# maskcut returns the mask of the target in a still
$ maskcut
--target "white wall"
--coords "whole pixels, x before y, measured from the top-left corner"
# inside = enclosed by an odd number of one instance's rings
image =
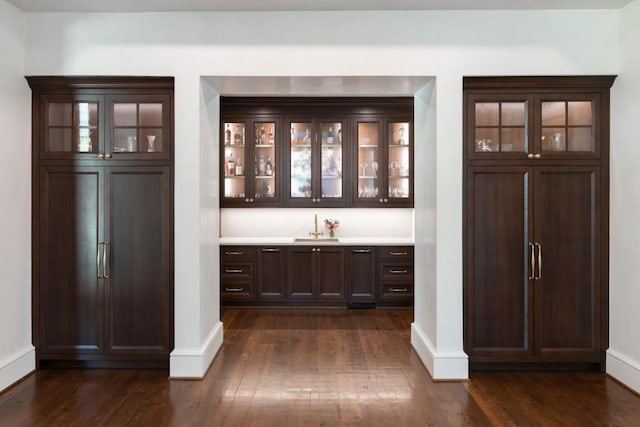
[[[0,64],[0,127],[2,134],[0,145],[0,295],[0,391],[34,369],[34,354],[31,342],[31,226],[30,123],[30,92],[24,76],[24,43],[25,15],[13,6],[0,0],[0,50],[2,57]]]
[[[640,228],[638,224],[638,212],[640,212],[640,187],[638,183],[638,170],[640,170],[640,151],[638,121],[640,117],[640,58],[638,47],[640,43],[640,0],[636,0],[621,11],[620,72],[612,90],[611,157],[611,207],[610,290],[610,348],[607,355],[607,371],[614,376],[640,393],[640,335],[637,327],[640,323],[640,311],[638,307],[640,300],[640,265],[637,260],[640,259]]]
[[[26,74],[55,74],[174,75],[176,79],[176,347],[172,375],[181,376],[201,372],[221,332],[218,317],[218,287],[216,270],[203,264],[216,262],[217,244],[209,239],[217,228],[215,187],[210,187],[217,142],[205,129],[218,119],[200,113],[204,110],[216,115],[215,88],[206,88],[200,76],[435,76],[435,94],[435,118],[436,130],[427,131],[434,148],[423,152],[424,156],[435,156],[436,171],[424,181],[416,182],[416,192],[433,192],[416,203],[416,221],[429,236],[416,236],[416,242],[423,242],[417,259],[416,284],[430,287],[428,291],[416,290],[416,326],[424,335],[414,334],[414,343],[435,378],[463,377],[467,374],[462,346],[462,256],[461,252],[462,158],[462,75],[616,74],[618,70],[618,13],[614,11],[440,11],[436,12],[353,12],[68,14],[27,14]],[[27,160],[13,169],[29,167]]]

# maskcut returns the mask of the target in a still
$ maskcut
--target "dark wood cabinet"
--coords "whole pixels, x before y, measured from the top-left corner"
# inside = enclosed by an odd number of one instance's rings
[[[300,246],[287,248],[287,295],[289,299],[294,300],[298,299],[322,301],[344,301],[345,278],[344,273],[344,249],[340,247],[323,246],[319,247]]]
[[[405,97],[315,98],[261,98],[221,97],[221,143],[220,194],[222,207],[413,207],[413,99]]]
[[[34,146],[33,217],[33,336],[38,366],[63,365],[106,367],[143,366],[167,368],[169,354],[173,347],[173,179],[170,157],[172,142],[172,79],[56,78],[28,78],[33,91],[33,142]],[[121,156],[116,155],[116,142],[130,139],[117,136],[119,131],[131,136],[131,141],[154,140],[154,149],[135,147]],[[120,102],[126,103],[127,127],[118,130],[110,119],[119,113]],[[127,90],[145,92],[135,96],[123,95]]]
[[[257,249],[257,274],[256,279],[257,299],[264,301],[281,301],[285,299],[286,295],[285,285],[286,271],[286,264],[285,249],[282,247],[261,247]]]
[[[414,254],[413,247],[382,247],[378,249],[378,304],[382,306],[412,306],[414,294]]]
[[[507,79],[503,88],[499,78],[477,78],[465,80],[466,133],[464,225],[465,350],[469,356],[472,368],[483,368],[498,364],[503,367],[569,365],[604,369],[604,353],[608,344],[608,244],[608,92],[613,80],[610,76],[587,78],[555,78]]]
[[[221,303],[231,305],[276,305],[347,306],[351,307],[372,306],[411,306],[413,302],[413,246],[384,247],[364,246],[358,247],[325,245],[317,246],[291,246],[222,246],[220,258],[221,272]]]
[[[376,298],[376,270],[377,252],[375,247],[355,247],[351,248],[347,248],[346,255],[347,260],[346,265],[346,298],[349,305],[357,306],[361,304],[375,304]]]

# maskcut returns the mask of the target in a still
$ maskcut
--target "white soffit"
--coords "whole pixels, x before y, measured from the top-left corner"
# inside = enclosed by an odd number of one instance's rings
[[[619,9],[634,0],[6,0],[27,12],[148,12],[171,11],[310,11],[333,10],[530,10],[553,9]]]

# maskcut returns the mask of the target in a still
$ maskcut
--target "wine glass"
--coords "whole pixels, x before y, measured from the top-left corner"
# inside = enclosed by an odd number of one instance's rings
[[[367,163],[363,162],[359,165],[362,170],[361,176],[366,176],[366,169],[368,165]]]

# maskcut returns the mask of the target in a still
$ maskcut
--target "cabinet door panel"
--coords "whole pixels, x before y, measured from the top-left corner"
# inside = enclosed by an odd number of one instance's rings
[[[335,247],[322,247],[317,249],[316,254],[317,266],[318,294],[318,298],[322,299],[339,300],[344,300],[345,290],[344,282],[345,278],[344,255],[344,249]]]
[[[285,296],[285,253],[283,248],[276,247],[258,248],[257,267],[257,295],[259,299],[272,300],[283,300]]]
[[[315,265],[314,260],[315,252],[309,247],[292,247],[287,249],[287,297],[290,299],[312,299],[314,296],[314,282],[313,278],[315,273]]]
[[[108,210],[111,220],[108,232],[110,245],[109,262],[110,277],[107,288],[107,318],[110,335],[109,348],[113,351],[166,351],[170,344],[171,313],[170,300],[171,267],[172,249],[168,238],[172,233],[170,194],[170,169],[166,167],[138,167],[132,168],[109,168],[108,173]]]
[[[535,240],[540,246],[540,279],[535,281],[536,331],[536,348],[546,358],[551,359],[568,352],[586,357],[590,354],[596,358],[599,354],[599,297],[598,278],[600,274],[599,256],[600,236],[596,225],[600,222],[598,211],[600,205],[599,170],[595,167],[558,169],[537,169],[535,177]]]
[[[532,337],[531,332],[532,314],[530,310],[532,294],[529,284],[528,242],[531,229],[530,218],[531,195],[529,189],[529,172],[528,168],[508,167],[497,167],[480,169],[470,168],[468,175],[467,230],[467,276],[468,280],[465,304],[468,318],[466,334],[467,350],[472,356],[525,356],[531,354]]]
[[[375,302],[376,276],[376,247],[358,247],[356,248],[348,248],[349,253],[347,265],[346,285],[347,289],[347,300],[350,302]]]
[[[89,168],[65,168],[43,167],[40,172],[40,187],[39,214],[40,220],[38,289],[40,337],[36,337],[41,352],[98,352],[104,343],[101,333],[103,322],[102,312],[103,290],[98,277],[97,256],[100,241],[101,205],[100,192],[102,176],[98,170]]]

